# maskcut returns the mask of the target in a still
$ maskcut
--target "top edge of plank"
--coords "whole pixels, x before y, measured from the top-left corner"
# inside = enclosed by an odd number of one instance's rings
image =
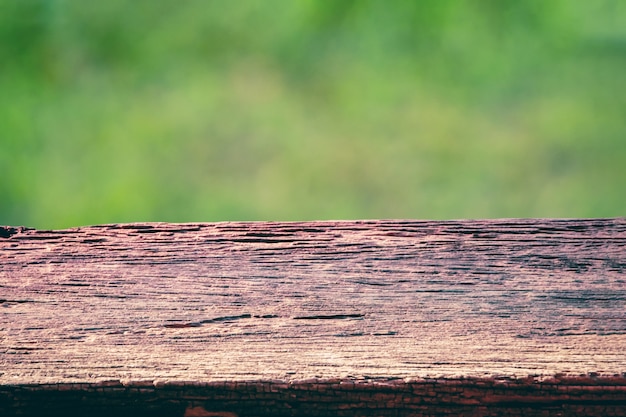
[[[459,224],[490,225],[539,224],[554,223],[559,224],[571,223],[626,224],[626,217],[617,217],[601,217],[579,218],[574,217],[552,218],[547,217],[531,218],[518,218],[514,217],[508,218],[462,219],[407,219],[336,219],[314,220],[271,220],[267,221],[257,220],[245,220],[202,222],[140,222],[118,222],[75,226],[63,228],[39,228],[22,225],[0,225],[0,228],[11,229],[18,231],[37,231],[41,232],[70,231],[78,231],[86,229],[112,228],[117,229],[144,227],[215,227],[227,225],[272,226],[281,226],[316,225],[330,227],[344,225],[391,225],[396,224],[400,225],[409,224],[421,225],[434,224]]]

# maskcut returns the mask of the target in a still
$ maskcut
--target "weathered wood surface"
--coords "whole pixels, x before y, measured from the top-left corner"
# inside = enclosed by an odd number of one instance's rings
[[[110,380],[137,381],[301,380],[319,378],[462,376],[477,377],[626,372],[626,218],[587,220],[400,221],[177,224],[118,224],[53,231],[0,227],[0,384],[32,384]]]

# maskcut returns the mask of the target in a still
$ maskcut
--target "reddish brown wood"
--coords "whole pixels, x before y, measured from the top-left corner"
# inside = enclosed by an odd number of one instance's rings
[[[610,373],[626,371],[626,221],[622,219],[574,220],[410,221],[177,224],[118,224],[51,231],[4,227],[0,245],[0,359],[0,383],[34,383],[112,379],[174,379],[197,380],[275,378],[286,380],[360,375],[415,377],[432,376],[547,375],[557,373]]]
[[[94,383],[110,380],[132,385],[146,380],[152,387],[191,381],[214,384],[223,381],[277,381],[300,384],[318,381],[355,381],[380,378],[403,378],[406,382],[437,378],[550,377],[556,374],[609,376],[626,373],[626,218],[574,220],[388,221],[177,224],[155,223],[106,225],[53,231],[0,227],[0,385]],[[480,401],[492,401],[498,395],[485,393]]]

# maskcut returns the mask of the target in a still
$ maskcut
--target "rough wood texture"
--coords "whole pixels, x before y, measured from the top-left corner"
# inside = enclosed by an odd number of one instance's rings
[[[0,227],[0,416],[73,416],[264,417],[378,416],[401,417],[435,416],[626,416],[626,219],[590,220],[516,220],[435,222],[397,221],[280,223],[146,224],[108,225],[56,231]]]
[[[487,377],[594,373],[611,375],[626,371],[626,219],[584,220],[404,221],[177,224],[118,224],[53,231],[0,227],[0,384],[89,383],[105,380],[138,381],[303,380],[311,378],[408,377]]]

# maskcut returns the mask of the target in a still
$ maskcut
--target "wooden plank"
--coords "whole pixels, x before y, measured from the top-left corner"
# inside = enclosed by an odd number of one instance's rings
[[[49,231],[10,227],[0,228],[0,386],[63,384],[97,384],[110,379],[126,385],[144,381],[161,384],[249,381],[350,381],[398,378],[409,380],[476,378],[538,378],[587,375],[616,378],[626,371],[626,218],[613,219],[448,221],[240,222],[201,224],[117,224]]]

